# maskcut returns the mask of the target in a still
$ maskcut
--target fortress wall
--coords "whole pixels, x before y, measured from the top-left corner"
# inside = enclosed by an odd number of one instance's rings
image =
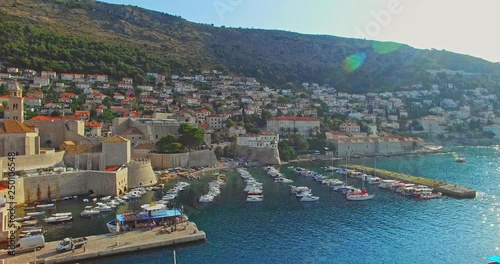
[[[237,149],[237,155],[241,157],[244,157],[250,160],[256,160],[262,163],[270,165],[280,164],[280,161],[279,152],[277,148],[254,148],[246,146],[238,146]]]
[[[151,160],[151,164],[153,168],[164,169],[178,167],[208,166],[212,166],[217,165],[218,162],[215,155],[213,151],[209,150],[202,150],[188,153],[159,154],[151,153],[147,154],[147,158]]]
[[[111,172],[89,171],[78,171],[66,172],[26,177],[19,178],[23,181],[24,196],[26,204],[27,203],[38,201],[48,200],[56,198],[61,198],[65,196],[82,195],[89,194],[89,191],[93,191],[96,195],[117,195],[117,188],[116,184],[117,174],[123,175],[124,172]]]
[[[44,168],[53,166],[57,164],[63,164],[64,151],[49,153],[42,154],[23,156],[15,156],[15,171],[26,170],[32,170],[40,168]],[[7,166],[9,162],[8,157],[0,157],[0,160],[2,160],[3,167],[2,169],[3,173],[8,171],[8,166]]]

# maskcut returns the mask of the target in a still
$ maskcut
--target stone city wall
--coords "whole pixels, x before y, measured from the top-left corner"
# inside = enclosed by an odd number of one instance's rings
[[[103,170],[105,169],[103,157],[102,153],[86,152],[88,153],[82,153],[74,155],[64,155],[64,163],[67,167],[71,167],[76,169],[85,170]]]
[[[202,150],[186,153],[162,154],[148,153],[147,158],[151,160],[151,164],[153,168],[164,169],[178,167],[208,166],[216,166],[218,162],[216,156],[212,150]]]
[[[277,148],[254,148],[246,146],[237,146],[237,156],[242,157],[244,157],[250,160],[255,160],[268,165],[274,165],[282,163],[280,161],[279,152]]]
[[[15,156],[15,171],[28,170],[32,170],[36,169],[41,168],[51,167],[57,164],[62,164],[65,151],[56,152],[51,153],[49,152],[44,154],[21,156]],[[0,158],[3,164],[2,169],[3,172],[7,172],[8,168],[7,165],[9,161],[7,156]]]
[[[41,201],[68,196],[89,194],[90,193],[94,193],[100,196],[113,195],[118,195],[119,193],[117,183],[116,185],[117,179],[122,179],[128,173],[127,169],[123,169],[120,171],[116,172],[86,171],[77,171],[57,173],[36,176],[22,177],[23,184],[25,203],[30,203],[36,201]]]

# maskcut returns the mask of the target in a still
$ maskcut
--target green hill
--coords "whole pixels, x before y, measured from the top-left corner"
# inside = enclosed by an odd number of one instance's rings
[[[0,58],[3,64],[57,71],[102,72],[116,77],[131,76],[140,82],[144,80],[145,71],[150,71],[182,74],[192,70],[214,68],[257,78],[268,85],[279,87],[288,83],[314,82],[331,84],[340,90],[356,92],[387,90],[402,85],[412,84],[430,79],[427,69],[461,70],[478,75],[484,86],[496,86],[500,70],[500,65],[470,56],[435,50],[419,50],[403,44],[378,42],[319,35],[307,35],[282,31],[215,27],[210,25],[193,23],[179,17],[131,6],[115,5],[87,0],[74,1],[66,0],[25,0],[21,1],[0,0]]]

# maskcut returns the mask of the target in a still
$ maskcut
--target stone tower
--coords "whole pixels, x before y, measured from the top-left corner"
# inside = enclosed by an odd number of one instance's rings
[[[7,109],[6,114],[7,119],[14,120],[19,121],[17,122],[23,123],[24,121],[24,100],[22,96],[22,90],[17,82],[14,82],[9,84],[10,95],[9,100],[8,108]]]

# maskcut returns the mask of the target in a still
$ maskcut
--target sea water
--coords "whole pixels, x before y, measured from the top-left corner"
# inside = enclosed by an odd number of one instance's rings
[[[293,174],[292,169],[285,166],[280,168],[286,177],[295,180],[294,185],[311,187],[313,195],[321,197],[319,202],[302,203],[291,194],[289,184],[275,183],[267,176],[262,168],[250,168],[249,172],[259,181],[263,183],[264,201],[260,203],[247,203],[242,179],[234,172],[227,173],[228,181],[212,204],[198,204],[198,197],[207,192],[206,186],[211,177],[196,181],[181,194],[177,202],[183,205],[191,221],[207,234],[207,242],[171,248],[165,248],[87,261],[81,263],[173,263],[172,251],[176,249],[177,263],[428,263],[486,263],[485,256],[500,254],[500,151],[495,147],[455,147],[445,154],[435,155],[352,160],[353,163],[446,181],[473,188],[478,191],[476,199],[461,200],[445,197],[441,199],[424,201],[400,196],[394,192],[371,185],[366,187],[376,198],[366,201],[347,201],[345,197],[310,179]],[[106,233],[105,222],[113,218],[112,213],[91,219],[76,219],[73,223],[50,227],[47,237],[50,241],[72,235]],[[161,193],[148,192],[141,200],[128,203],[127,207],[120,207],[119,212],[137,208],[142,204],[161,197]],[[81,208],[71,201],[59,206],[61,211],[73,209],[77,214]],[[332,164],[307,164],[302,166],[327,175],[333,173],[321,171],[320,166],[327,166]],[[361,188],[361,180],[348,178],[348,184]],[[466,163],[455,163],[456,156],[465,157]],[[339,174],[334,176],[345,181]]]

